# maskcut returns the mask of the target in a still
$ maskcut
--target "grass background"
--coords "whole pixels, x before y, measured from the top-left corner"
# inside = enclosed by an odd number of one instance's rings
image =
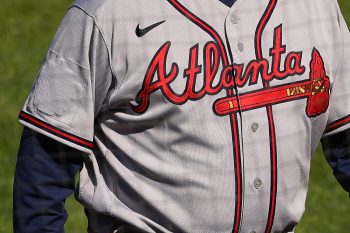
[[[12,185],[17,151],[22,127],[16,122],[17,115],[23,104],[57,27],[72,0],[47,0],[43,1],[33,0],[1,0],[0,15],[0,141],[0,195],[1,199],[0,208],[0,233],[12,232]],[[330,169],[323,158],[321,150],[318,149],[313,158],[312,163],[310,186],[305,213],[302,220],[297,229],[296,233],[345,233],[350,232],[350,200],[347,193],[343,191],[334,178]],[[71,196],[66,203],[69,214],[69,219],[66,225],[66,232],[73,233],[86,232],[87,223],[82,208]],[[350,0],[338,0],[349,26],[350,24]]]

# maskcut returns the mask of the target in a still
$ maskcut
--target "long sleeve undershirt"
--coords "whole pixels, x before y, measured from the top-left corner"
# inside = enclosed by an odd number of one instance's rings
[[[59,233],[64,232],[64,224],[67,218],[67,214],[64,207],[65,199],[75,190],[75,176],[79,170],[82,164],[82,160],[85,155],[81,152],[66,146],[47,137],[25,127],[23,133],[18,154],[15,176],[13,200],[13,214],[14,220],[13,225],[15,233]]]

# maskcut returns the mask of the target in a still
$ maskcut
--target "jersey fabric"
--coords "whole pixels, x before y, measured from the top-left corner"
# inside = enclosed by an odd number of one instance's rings
[[[142,232],[291,232],[303,213],[307,188],[311,155],[321,138],[347,129],[350,118],[349,89],[349,32],[335,0],[257,1],[238,0],[230,7],[218,1],[149,1],[78,1],[68,12],[51,45],[45,61],[19,117],[22,124],[88,154],[80,175],[80,183],[77,196],[87,209],[91,232],[112,232],[121,221]]]

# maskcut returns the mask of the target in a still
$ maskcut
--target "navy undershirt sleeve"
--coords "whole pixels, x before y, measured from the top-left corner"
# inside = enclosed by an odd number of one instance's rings
[[[333,170],[333,173],[338,181],[345,190],[350,193],[350,129],[332,135],[323,137],[321,141],[324,153],[327,160],[330,166]]]
[[[17,159],[14,184],[13,205],[13,225],[15,233],[39,233],[59,233],[64,232],[64,224],[67,218],[67,214],[64,207],[65,199],[75,190],[75,176],[81,167],[84,154],[81,152],[66,146],[34,131],[25,127],[22,136]]]

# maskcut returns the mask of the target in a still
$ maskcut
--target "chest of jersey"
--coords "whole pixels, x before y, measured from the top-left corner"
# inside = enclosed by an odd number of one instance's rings
[[[183,216],[160,207],[160,212],[173,220],[178,229],[187,229],[191,224],[184,219],[194,211],[198,218],[190,220],[200,225],[207,221],[206,229],[213,229],[223,225],[223,231],[244,232],[278,232],[287,231],[301,216],[306,193],[310,157],[324,131],[334,71],[334,56],[332,50],[332,35],[326,34],[333,26],[326,24],[317,25],[317,15],[325,13],[323,4],[308,8],[308,1],[237,1],[231,9],[217,1],[167,1],[128,1],[128,6],[118,8],[124,12],[114,12],[118,17],[106,38],[111,38],[111,61],[115,68],[116,80],[115,90],[108,99],[109,109],[101,113],[100,123],[109,127],[104,133],[115,140],[125,142],[117,145],[117,151],[124,153],[143,168],[139,171],[151,178],[161,177],[177,185],[175,197],[181,199],[182,194],[214,202],[221,214],[214,216],[211,208],[202,206],[203,202],[171,203],[170,206],[179,204]],[[175,188],[168,182],[157,197],[164,198],[168,190]],[[150,181],[142,184],[150,190],[159,185]],[[258,219],[254,213],[258,210],[260,214]]]
[[[264,12],[269,2],[257,4],[252,1],[238,2],[231,9],[221,5],[213,10],[209,8],[215,3],[184,3],[168,1],[165,7],[163,2],[151,4],[154,14],[151,18],[147,12],[136,11],[134,17],[126,23],[122,21],[121,25],[115,26],[122,34],[115,36],[119,39],[113,42],[118,53],[112,55],[117,68],[119,96],[116,91],[112,105],[117,106],[120,99],[126,100],[125,95],[133,112],[142,114],[158,102],[150,100],[159,96],[176,107],[205,98],[217,100],[231,91],[239,96],[216,103],[211,106],[217,115],[238,111],[238,100],[242,99],[241,111],[302,99],[311,105],[304,113],[311,118],[319,115],[327,110],[327,101],[331,78],[332,53],[323,46],[332,39],[314,26],[292,26],[301,24],[297,16],[287,12],[288,4],[283,2],[274,7],[270,7],[271,12]],[[309,96],[321,97],[317,104]],[[310,35],[310,30],[317,30],[314,36]],[[233,110],[228,109],[233,105],[237,106]],[[257,102],[252,106],[247,103]],[[306,6],[300,5],[300,9]],[[323,28],[324,32],[329,28]]]

